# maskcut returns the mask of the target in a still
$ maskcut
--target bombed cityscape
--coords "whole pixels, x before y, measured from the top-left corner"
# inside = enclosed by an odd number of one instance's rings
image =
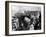
[[[37,7],[30,7],[32,8],[28,7],[30,8],[26,7],[25,8],[23,7],[19,7],[21,6],[17,7],[16,8],[16,9],[11,12],[15,12],[14,13],[12,16],[12,30],[15,31],[19,31],[32,30],[41,30],[41,11],[39,9],[41,8]],[[18,9],[17,10],[17,8],[18,8]]]

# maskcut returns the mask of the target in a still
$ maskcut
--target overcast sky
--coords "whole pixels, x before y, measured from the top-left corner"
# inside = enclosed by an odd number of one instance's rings
[[[22,13],[20,12],[24,13],[24,11],[40,11],[42,9],[40,7],[30,6],[19,6],[13,5],[11,6],[12,10],[11,8],[12,14],[13,15],[18,12],[19,12]]]

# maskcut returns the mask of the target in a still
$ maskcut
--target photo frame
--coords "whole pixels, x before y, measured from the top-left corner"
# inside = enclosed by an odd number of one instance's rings
[[[16,36],[21,35],[26,35],[39,34],[45,34],[45,3],[41,3],[33,2],[27,2],[13,1],[5,1],[5,35],[8,36],[14,36],[18,35]]]

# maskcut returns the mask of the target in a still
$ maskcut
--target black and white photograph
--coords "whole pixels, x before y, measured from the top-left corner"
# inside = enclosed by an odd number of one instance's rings
[[[30,6],[20,6],[12,5],[12,10],[11,8],[12,12],[13,12],[11,16],[12,16],[12,29],[13,31],[17,31],[30,30],[41,30],[41,8],[40,7]]]
[[[40,33],[44,33],[44,3],[39,3],[41,4],[37,3],[31,3],[27,2],[29,3],[25,2],[27,3],[21,2],[22,3],[18,2],[9,2],[9,4],[7,5],[9,5],[8,9],[9,13],[9,35],[14,34],[12,35],[17,34],[30,34],[28,33],[32,34],[35,33],[33,34],[37,33],[35,34]]]

